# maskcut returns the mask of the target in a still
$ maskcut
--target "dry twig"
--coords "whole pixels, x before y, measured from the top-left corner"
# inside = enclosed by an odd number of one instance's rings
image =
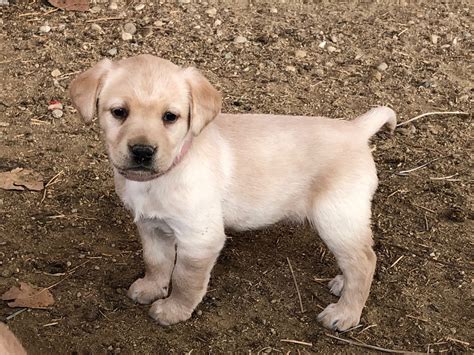
[[[328,337],[344,342],[348,344],[365,348],[376,350],[382,352],[391,353],[412,354],[418,354],[415,352],[405,351],[399,350],[389,349],[376,346],[360,342],[342,338],[328,334],[324,334]]]
[[[304,309],[301,296],[297,282],[296,278],[294,274],[293,270],[289,257],[287,257],[287,260],[292,277],[294,282],[298,297],[300,306],[301,313],[304,313]]]
[[[308,346],[312,347],[313,345],[312,343],[301,341],[289,339],[282,339],[279,341],[283,342],[297,344],[301,345]]]
[[[402,126],[419,119],[427,116],[438,115],[469,115],[469,113],[458,111],[454,111],[450,112],[430,112],[422,114],[403,122],[397,124],[397,128],[398,127]]]
[[[441,159],[443,159],[440,157],[438,158],[436,158],[428,162],[414,168],[403,171],[402,171],[395,173],[396,175],[403,176],[407,175],[411,172],[413,172],[420,169],[425,167],[432,163]]]
[[[112,20],[121,20],[124,18],[122,17],[103,17],[101,18],[93,19],[85,21],[86,23],[90,23],[101,22]]]

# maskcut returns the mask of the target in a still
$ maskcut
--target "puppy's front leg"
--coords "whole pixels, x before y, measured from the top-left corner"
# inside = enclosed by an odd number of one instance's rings
[[[169,298],[155,301],[150,310],[150,316],[163,325],[169,325],[189,319],[193,311],[200,302],[206,293],[211,271],[218,256],[224,244],[225,236],[222,225],[217,231],[196,232],[183,238],[177,237],[177,255],[176,264],[172,276],[172,290]]]
[[[128,295],[133,300],[142,304],[149,304],[157,299],[166,297],[168,294],[168,288],[175,261],[175,247],[176,241],[174,235],[170,232],[166,232],[159,228],[154,223],[142,221],[137,223],[138,230],[141,238],[143,249],[143,254],[146,270],[144,278],[137,279],[129,288]]]

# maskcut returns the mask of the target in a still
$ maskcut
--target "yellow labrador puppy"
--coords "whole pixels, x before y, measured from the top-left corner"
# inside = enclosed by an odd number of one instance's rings
[[[127,295],[136,301],[145,304],[152,303],[150,315],[161,324],[168,325],[187,320],[205,295],[212,268],[225,242],[224,226],[240,230],[260,228],[284,219],[309,220],[336,258],[342,272],[329,283],[330,290],[340,297],[339,302],[329,305],[318,317],[325,327],[344,330],[357,325],[369,292],[376,263],[370,226],[371,200],[377,186],[376,169],[367,142],[385,123],[393,130],[396,123],[395,113],[388,107],[378,107],[351,121],[312,117],[251,114],[221,114],[221,95],[195,68],[181,68],[166,60],[149,55],[142,55],[115,62],[105,59],[76,78],[69,87],[73,103],[85,121],[90,122],[97,112],[104,135],[109,158],[114,170],[116,191],[133,216],[141,238],[146,269],[145,276],[132,284]],[[171,281],[172,291],[167,293]]]

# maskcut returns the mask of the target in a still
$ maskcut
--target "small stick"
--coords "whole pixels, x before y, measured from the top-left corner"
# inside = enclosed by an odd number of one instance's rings
[[[414,168],[403,171],[401,171],[394,174],[401,176],[407,175],[411,172],[418,170],[427,166],[432,163],[441,159],[442,158],[437,158]]]
[[[43,16],[59,11],[59,8],[55,8],[57,9],[53,9],[46,12],[41,15]]]
[[[399,36],[408,30],[408,28],[405,28],[405,29],[398,33],[397,36],[397,37],[401,37]]]
[[[45,324],[41,327],[46,327],[53,326],[59,324],[58,322],[53,322],[51,323]]]
[[[7,320],[13,319],[13,318],[27,310],[27,308],[23,308],[10,315],[6,317],[6,321]]]
[[[393,267],[403,258],[404,258],[404,255],[402,255],[391,265],[390,265],[388,269],[392,268]]]
[[[458,111],[454,111],[450,112],[431,112],[425,113],[398,124],[397,123],[397,127],[398,127],[402,126],[419,119],[427,116],[436,115],[469,115],[469,113]]]
[[[103,17],[101,18],[93,19],[85,21],[87,23],[101,22],[105,21],[114,20],[121,20],[124,18],[122,17]]]
[[[431,180],[446,180],[451,179],[458,175],[459,175],[459,173],[455,173],[455,174],[449,176],[439,177],[430,177]]]
[[[461,340],[450,337],[446,337],[446,340],[455,342],[466,346],[470,346],[470,343],[469,342],[461,341]]]
[[[301,296],[297,282],[293,270],[289,257],[287,257],[287,260],[291,274],[294,282],[298,297],[300,306],[301,313],[304,313],[304,309]]]
[[[347,333],[351,331],[359,328],[363,326],[364,325],[360,324],[358,325],[353,327],[339,333],[340,334],[342,334]]]
[[[325,336],[344,342],[348,344],[379,351],[389,353],[413,354],[417,354],[416,353],[407,351],[396,350],[384,348],[364,343],[358,341],[354,341],[342,338],[328,334],[325,334]]]
[[[40,202],[41,203],[45,200],[47,191],[47,188],[55,183],[56,179],[62,174],[63,174],[64,170],[62,170],[54,176],[48,181],[44,187],[43,194],[42,198]]]
[[[301,341],[289,339],[281,339],[280,341],[282,342],[298,344],[301,345],[308,346],[312,347],[313,345],[312,343]]]
[[[414,206],[422,209],[426,211],[431,213],[436,214],[436,212],[426,207],[413,203],[410,203]]]
[[[374,324],[370,325],[361,330],[358,334],[362,334],[360,333],[364,332],[369,329],[373,327],[376,327],[377,325],[378,324]]]

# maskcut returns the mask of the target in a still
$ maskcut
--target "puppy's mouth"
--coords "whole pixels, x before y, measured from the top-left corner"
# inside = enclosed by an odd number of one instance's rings
[[[143,182],[149,181],[159,177],[164,174],[154,170],[146,167],[138,166],[139,167],[122,168],[114,165],[118,172],[127,179],[132,181]]]

